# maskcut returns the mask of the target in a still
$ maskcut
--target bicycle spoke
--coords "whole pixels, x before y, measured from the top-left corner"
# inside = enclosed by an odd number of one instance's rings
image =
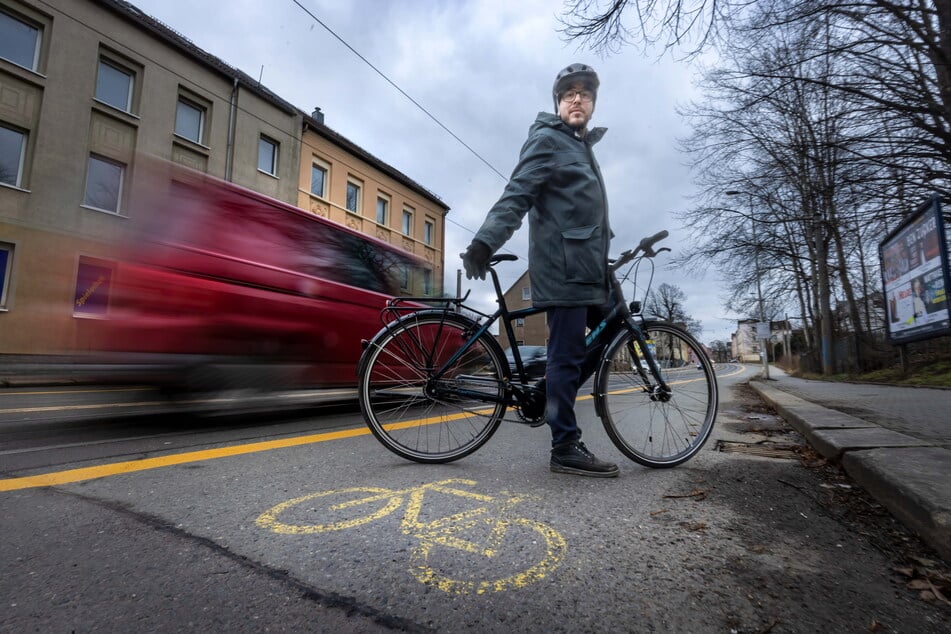
[[[443,462],[463,457],[485,442],[497,427],[504,412],[501,362],[495,348],[484,341],[486,334],[473,341],[468,339],[477,329],[470,320],[452,315],[425,313],[406,318],[390,328],[366,350],[368,360],[361,378],[360,402],[369,426],[384,445],[401,456],[423,462]]]
[[[696,363],[704,353],[698,343],[684,331],[670,324],[650,323],[645,326],[644,345],[659,370],[659,378],[647,369],[647,380],[636,367],[644,356],[634,334],[629,332],[612,344],[607,361],[599,372],[599,392],[604,404],[603,424],[613,442],[625,455],[642,464],[653,467],[670,467],[681,463],[697,453],[710,435],[716,412],[717,392],[715,377],[708,364],[703,363],[700,371],[695,370]],[[660,378],[666,388],[662,390]]]

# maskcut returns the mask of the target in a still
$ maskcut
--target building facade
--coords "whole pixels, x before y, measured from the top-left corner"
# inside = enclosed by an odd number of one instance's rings
[[[164,25],[122,0],[0,0],[0,354],[54,354],[75,351],[84,319],[100,319],[107,314],[115,244],[135,215],[137,197],[145,188],[148,171],[140,166],[152,158],[179,163],[357,228],[425,257],[433,266],[430,278],[408,283],[408,291],[442,293],[444,218],[448,207],[393,168],[378,161],[265,88],[249,76],[205,52]],[[326,195],[312,199],[312,166],[323,162],[328,168]],[[385,223],[373,223],[375,198],[388,196],[394,213]],[[364,192],[357,213],[346,214],[350,181],[363,184]]]
[[[403,277],[401,290],[409,295],[437,297],[443,295],[445,220],[449,208],[436,196],[398,171],[368,153],[325,125],[319,108],[310,116],[304,116],[299,179],[299,207],[401,248],[425,259],[430,269]]]
[[[515,320],[512,324],[516,340],[519,345],[536,345],[547,346],[548,338],[547,313],[543,312],[526,318]],[[510,311],[532,307],[531,284],[529,272],[525,271],[504,294],[506,305]],[[503,331],[498,334],[498,340],[504,349],[509,348],[509,342]]]

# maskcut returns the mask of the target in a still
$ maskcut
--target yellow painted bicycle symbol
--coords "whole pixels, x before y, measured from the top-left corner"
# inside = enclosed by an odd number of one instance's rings
[[[499,498],[458,487],[477,485],[473,480],[449,479],[400,490],[371,487],[355,487],[313,493],[280,503],[258,517],[255,523],[261,527],[285,535],[313,534],[354,528],[385,517],[405,505],[400,527],[401,532],[420,541],[411,554],[411,574],[420,582],[454,594],[481,594],[524,587],[542,579],[560,565],[567,549],[565,538],[549,526],[528,518],[512,517],[512,508],[527,497],[505,493]],[[424,508],[424,498],[437,494],[448,495],[469,507],[451,515],[433,518]],[[459,571],[468,566],[476,570],[465,574]],[[523,567],[528,558],[530,566]]]

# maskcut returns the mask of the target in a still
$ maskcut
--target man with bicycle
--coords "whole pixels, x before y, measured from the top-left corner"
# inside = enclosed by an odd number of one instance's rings
[[[546,369],[546,419],[553,433],[550,467],[553,472],[600,477],[617,477],[618,466],[596,458],[583,444],[573,407],[581,384],[594,370],[585,364],[585,330],[589,323],[598,323],[609,294],[607,263],[611,235],[606,194],[600,170],[591,148],[604,135],[605,128],[588,129],[597,97],[599,78],[592,67],[574,63],[558,73],[553,86],[555,114],[539,113],[521,150],[519,161],[498,202],[493,206],[462,258],[468,279],[485,279],[490,255],[498,250],[519,228],[526,213],[529,217],[529,265],[533,305],[546,309],[549,329],[548,358]]]

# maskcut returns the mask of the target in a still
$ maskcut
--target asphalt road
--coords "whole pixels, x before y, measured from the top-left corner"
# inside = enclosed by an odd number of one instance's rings
[[[718,367],[723,398],[715,436],[695,459],[673,470],[650,470],[623,460],[602,431],[588,399],[577,404],[588,446],[598,455],[621,463],[621,477],[605,480],[553,474],[547,468],[549,432],[508,422],[479,452],[449,465],[418,465],[391,455],[368,434],[353,407],[316,407],[277,421],[233,409],[230,415],[164,414],[135,419],[20,413],[4,419],[1,412],[28,407],[0,399],[0,631],[219,631],[372,632],[376,631],[569,632],[867,632],[945,632],[951,625],[949,609],[922,601],[897,568],[930,553],[832,467],[819,465],[793,432],[763,410],[742,384],[757,368]],[[765,444],[773,448],[771,458],[750,453]],[[737,451],[718,451],[718,441],[732,441]],[[89,402],[108,403],[106,395],[94,394]]]

